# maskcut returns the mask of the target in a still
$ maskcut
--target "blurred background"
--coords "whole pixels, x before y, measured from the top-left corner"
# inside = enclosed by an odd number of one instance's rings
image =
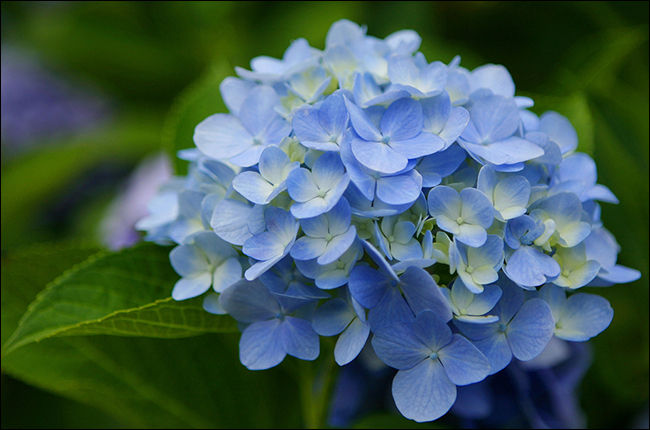
[[[506,65],[517,86],[517,94],[534,98],[536,114],[552,109],[570,118],[579,135],[579,150],[592,154],[598,166],[599,180],[618,196],[620,205],[603,204],[603,221],[622,247],[618,263],[641,270],[642,278],[634,283],[597,290],[612,303],[615,313],[611,327],[592,341],[593,362],[577,391],[588,427],[648,427],[648,141],[648,2],[197,2],[1,2],[2,45],[1,146],[2,252],[3,256],[43,243],[81,243],[85,246],[117,248],[128,245],[138,238],[131,225],[146,212],[145,202],[174,170],[182,172],[182,164],[168,156],[181,148],[192,147],[192,129],[202,118],[224,109],[217,84],[237,66],[248,67],[250,59],[261,54],[280,58],[291,40],[302,37],[321,50],[331,23],[343,17],[367,26],[369,35],[381,37],[408,27],[423,36],[421,50],[429,60],[448,62],[458,53],[469,70],[487,62]],[[105,411],[28,385],[2,373],[2,427],[108,427],[129,425]]]

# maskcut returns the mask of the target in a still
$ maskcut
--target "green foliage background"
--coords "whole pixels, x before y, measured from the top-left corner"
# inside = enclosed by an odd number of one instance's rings
[[[164,307],[171,288],[165,249],[153,251],[138,265],[142,246],[118,257],[98,254],[97,221],[120,184],[95,190],[62,222],[42,215],[100,163],[114,163],[128,172],[144,156],[162,147],[171,153],[191,145],[192,127],[206,116],[224,108],[218,92],[219,81],[258,54],[280,57],[291,40],[304,36],[314,47],[323,47],[327,29],[336,19],[347,18],[368,26],[368,33],[381,38],[404,27],[414,29],[422,36],[425,57],[448,62],[458,53],[468,69],[489,62],[506,65],[516,82],[518,94],[534,97],[536,114],[551,108],[567,116],[578,130],[580,149],[596,158],[600,183],[607,185],[620,198],[620,205],[604,204],[602,218],[621,246],[619,263],[642,270],[642,278],[634,283],[597,291],[611,301],[616,314],[610,328],[593,340],[594,361],[580,388],[580,401],[590,427],[630,426],[648,405],[648,2],[301,2],[297,3],[207,2],[122,3],[118,2],[1,3],[2,41],[36,53],[54,71],[96,88],[113,102],[114,116],[100,128],[72,136],[15,156],[7,156],[3,143],[1,199],[2,213],[2,427],[125,427],[301,426],[299,371],[291,359],[271,371],[249,372],[237,362],[237,338],[231,320],[203,321],[193,302],[184,309]],[[82,288],[93,281],[98,295],[84,303],[68,303],[78,315],[83,309],[83,321],[58,318],[70,308],[37,312],[39,304],[31,305],[21,333],[10,339],[20,317],[47,283],[49,289],[38,297],[61,294],[60,285]],[[124,271],[140,270],[142,277],[119,291],[113,288],[121,274],[103,272],[106,258],[124,259]],[[359,426],[405,426],[411,423],[394,417],[368,417]],[[185,339],[188,321],[206,334]],[[68,274],[61,272],[95,255]]]

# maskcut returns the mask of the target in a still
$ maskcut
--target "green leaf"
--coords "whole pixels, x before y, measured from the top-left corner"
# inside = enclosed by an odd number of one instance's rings
[[[292,369],[294,359],[288,358],[279,367],[263,372],[251,372],[238,362],[238,333],[222,333],[182,339],[160,339],[106,336],[49,337],[38,343],[30,343],[5,355],[2,360],[3,372],[32,385],[96,407],[117,418],[125,427],[170,428],[195,427],[300,427],[300,418],[298,404],[297,388]],[[83,259],[92,249],[62,246],[42,246],[5,254],[2,259],[2,332],[9,331],[16,326],[18,317],[45,282],[56,276],[61,269]],[[141,249],[123,251],[134,258]]]
[[[207,73],[184,90],[177,98],[171,107],[164,125],[162,137],[163,145],[174,162],[174,169],[177,174],[185,174],[187,170],[187,162],[177,158],[176,154],[178,150],[194,147],[193,138],[194,128],[207,117],[218,112],[225,112],[225,106],[222,100],[219,88],[221,81],[230,73],[232,68],[224,61],[208,69]]]
[[[16,251],[8,252],[3,252],[1,263],[3,268],[1,272],[1,300],[2,304],[1,321],[1,338],[0,343],[4,344],[11,334],[16,328],[21,317],[29,305],[46,284],[71,266],[84,260],[98,251],[95,247],[75,242],[64,242],[62,243],[48,243],[28,246]],[[11,288],[11,286],[19,286],[19,288]]]
[[[15,331],[3,347],[3,355],[8,354],[19,347],[48,338],[58,336],[101,334],[169,338],[186,337],[208,332],[236,331],[236,324],[230,317],[211,315],[202,309],[200,299],[177,303],[169,297],[173,284],[178,277],[171,268],[168,256],[169,249],[151,244],[144,244],[117,253],[101,252],[69,270],[50,284],[29,307]]]

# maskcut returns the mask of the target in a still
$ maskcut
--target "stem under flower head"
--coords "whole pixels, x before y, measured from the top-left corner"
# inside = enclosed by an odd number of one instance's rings
[[[335,377],[338,371],[338,367],[335,362],[333,354],[334,344],[334,338],[323,338],[321,353],[315,362],[299,361],[299,386],[304,428],[313,429],[325,427]]]

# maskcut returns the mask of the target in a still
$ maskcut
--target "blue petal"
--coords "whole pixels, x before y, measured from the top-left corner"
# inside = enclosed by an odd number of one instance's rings
[[[506,367],[510,362],[512,358],[512,353],[506,337],[503,333],[495,333],[493,336],[486,338],[476,340],[472,340],[472,343],[483,353],[490,363],[490,375],[497,373]],[[474,327],[486,327],[484,325],[467,324]]]
[[[413,312],[401,294],[398,288],[392,287],[387,289],[383,296],[376,306],[369,310],[368,315],[368,321],[373,331],[376,331],[383,326],[396,324],[400,322],[409,322],[413,320],[414,316]]]
[[[271,368],[282,362],[286,354],[281,343],[280,332],[280,321],[276,319],[271,320],[256,322],[247,327],[243,332],[239,344],[239,352],[240,360],[244,366],[251,370],[262,370]]]
[[[352,322],[339,337],[335,345],[334,354],[336,362],[341,366],[346,365],[357,357],[365,345],[370,332],[370,327],[357,318],[355,318]]]
[[[480,98],[474,102],[470,110],[470,122],[460,137],[469,142],[476,143],[484,143],[500,141],[513,135],[519,124],[519,110],[513,100],[508,98],[497,96],[490,96]]]
[[[415,336],[413,328],[408,324],[398,323],[391,325],[385,325],[374,331],[374,335],[371,342],[374,350],[377,355],[383,362],[392,367],[399,369],[409,369],[428,357],[431,353],[430,348],[425,345],[419,338]]]
[[[248,323],[273,318],[281,310],[277,301],[264,285],[257,281],[246,281],[242,280],[231,286],[221,293],[220,298],[220,303],[224,310],[239,321]]]
[[[234,189],[251,202],[259,204],[264,204],[268,203],[268,199],[274,189],[272,185],[263,178],[259,173],[251,171],[244,171],[239,174],[233,179],[232,184]]]
[[[506,335],[513,354],[518,359],[524,361],[530,360],[540,354],[544,349],[553,335],[554,326],[554,322],[551,310],[547,303],[540,299],[535,298],[525,302],[510,323]]]
[[[319,336],[313,330],[310,322],[304,319],[287,316],[281,324],[280,329],[280,342],[287,354],[303,360],[313,360],[317,358],[319,354]]]
[[[472,71],[470,80],[471,84],[471,90],[474,91],[478,89],[485,88],[490,89],[494,94],[506,97],[513,97],[515,92],[515,85],[509,73],[505,67],[501,65],[488,64],[477,68]]]
[[[474,295],[474,299],[467,309],[468,314],[475,315],[483,315],[492,310],[501,297],[503,291],[496,285],[488,285],[484,287],[484,291],[480,294]]]
[[[215,270],[214,269],[212,284],[214,291],[221,292],[238,281],[242,279],[242,267],[237,257],[232,257],[219,264]]]
[[[402,291],[403,291],[407,301],[416,315],[425,310],[431,310],[440,318],[445,322],[451,320],[452,316],[451,308],[430,274],[424,270],[414,266],[408,268],[400,278]]]
[[[410,98],[403,98],[392,103],[385,112],[381,120],[380,127],[382,135],[396,141],[401,141],[413,138],[419,134],[422,129],[423,123],[422,108],[419,103]]]
[[[354,226],[350,226],[350,228],[344,233],[335,237],[327,244],[326,249],[317,260],[319,264],[324,265],[332,263],[344,254],[354,242],[357,236],[356,229]]]
[[[170,253],[170,261],[175,271],[183,277],[190,277],[211,271],[209,262],[204,252],[194,245],[181,245],[174,248]]]
[[[357,265],[351,271],[348,283],[351,295],[362,305],[367,308],[371,308],[375,306],[384,295],[387,289],[391,287],[392,280],[388,277],[380,272],[364,265]]]
[[[258,260],[263,261],[268,260],[283,254],[285,245],[277,240],[277,236],[267,231],[254,236],[248,239],[243,245],[242,252],[246,255]]]
[[[289,194],[294,201],[299,202],[306,202],[313,199],[319,195],[319,189],[315,184],[312,177],[312,173],[306,169],[300,168],[292,171],[287,178],[287,186]]]
[[[459,145],[452,145],[446,150],[430,155],[423,157],[418,164],[416,168],[423,178],[423,182],[422,186],[426,188],[435,186],[440,184],[442,178],[448,176],[458,169],[467,156],[465,152]]]
[[[328,151],[337,151],[339,148],[335,142],[330,141],[330,136],[320,123],[320,115],[318,109],[309,106],[301,108],[294,113],[292,121],[293,130],[299,142],[306,147],[317,150]]]
[[[454,220],[461,215],[461,199],[459,193],[453,188],[446,186],[438,186],[431,189],[427,197],[429,213],[432,217],[436,218],[442,215]]]
[[[539,146],[518,137],[510,137],[510,138],[492,143],[483,145],[479,145],[471,143],[467,143],[463,146],[470,152],[481,157],[490,163],[497,165],[502,165],[513,164],[533,159],[543,155],[544,151]]]
[[[415,319],[411,324],[414,336],[428,348],[430,352],[437,352],[452,341],[452,332],[446,322],[446,318],[442,318],[436,314],[434,310],[425,310],[417,315]]]
[[[500,321],[507,324],[514,316],[517,313],[524,302],[524,291],[505,277],[500,277],[498,284],[502,290],[502,297],[495,307],[494,312],[500,317]]]
[[[219,294],[214,293],[210,293],[205,296],[202,305],[203,309],[208,312],[213,314],[220,315],[224,315],[228,313],[223,309],[220,303],[219,298]]]
[[[406,173],[393,176],[384,176],[377,179],[377,186],[376,190],[377,198],[390,205],[399,205],[412,203],[419,197],[422,185],[422,176],[414,169]]]
[[[231,115],[223,114],[216,114],[207,118],[197,125],[194,132],[194,141],[199,150],[207,156],[217,159],[227,159],[241,153],[253,145],[253,137],[244,127],[238,119]]]
[[[438,352],[440,360],[451,382],[457,385],[465,385],[478,382],[484,379],[488,374],[490,370],[490,365],[486,357],[470,342],[462,336],[454,333],[452,342],[444,347]]]
[[[184,277],[177,281],[172,291],[172,296],[174,300],[184,300],[198,296],[204,293],[209,289],[212,282],[212,278],[210,273],[203,273],[190,277]]]
[[[470,119],[470,115],[468,111],[461,107],[454,107],[451,112],[451,114],[443,130],[438,134],[446,143],[446,147],[450,147],[459,137],[465,129]]]
[[[274,108],[280,105],[280,100],[278,96],[272,88],[268,86],[257,86],[251,90],[241,106],[239,118],[246,129],[252,136],[256,136],[265,130],[266,127],[279,117]]]
[[[350,323],[356,316],[354,312],[344,300],[338,298],[324,302],[315,312],[312,321],[312,326],[315,332],[324,336],[332,336],[341,333]]]
[[[545,254],[533,246],[522,246],[512,254],[503,270],[510,279],[524,287],[532,287],[539,286],[547,282],[548,278],[552,278],[560,274],[560,266],[553,258]]]
[[[445,141],[437,135],[429,133],[421,133],[409,139],[400,140],[394,139],[390,141],[389,145],[397,152],[409,159],[413,159],[432,154],[445,148]]]
[[[334,152],[326,152],[317,159],[312,168],[312,178],[314,183],[322,190],[333,190],[342,179],[345,174],[345,169],[338,154]]]
[[[235,115],[237,115],[242,104],[248,94],[255,84],[252,82],[233,77],[226,77],[221,83],[219,87],[222,98],[229,111]]]
[[[442,131],[446,124],[451,112],[451,104],[449,96],[445,91],[438,96],[427,98],[420,100],[423,113],[423,130],[430,133],[438,134]]]
[[[273,146],[269,146],[265,148],[260,157],[259,164],[259,171],[262,176],[273,185],[278,185],[286,179],[287,168],[291,163],[289,157],[280,148]]]
[[[363,240],[362,243],[365,250],[373,261],[376,263],[380,270],[384,272],[391,278],[396,281],[399,279],[397,275],[392,268],[392,266],[385,260],[381,254],[369,241]]]
[[[349,119],[349,115],[341,92],[335,92],[324,100],[319,109],[319,123],[328,134],[331,137],[339,136],[344,132]]]
[[[531,192],[530,184],[524,177],[518,176],[511,176],[500,181],[496,186],[493,192],[493,196],[494,206],[501,216],[503,220],[508,220],[525,214]]]
[[[371,122],[363,111],[346,97],[344,97],[344,101],[349,114],[352,125],[357,134],[363,139],[370,141],[380,141],[382,137],[381,134],[375,125]]]
[[[230,199],[225,199],[216,204],[210,223],[210,224],[217,235],[224,240],[235,245],[241,246],[249,238],[254,234],[263,231],[265,225],[261,206],[252,207],[246,203]]]
[[[570,296],[563,307],[556,325],[555,334],[559,338],[571,341],[585,341],[597,335],[609,326],[613,317],[613,309],[607,300],[600,296],[582,293],[578,293]]]
[[[443,416],[452,406],[456,398],[456,387],[449,379],[439,361],[427,359],[410,369],[398,371],[393,381],[392,392],[397,408],[404,417],[420,422],[431,421]]]
[[[576,149],[578,141],[577,133],[567,118],[553,111],[546,111],[540,118],[539,130],[547,134],[560,148],[563,154],[565,154]]]
[[[327,245],[327,240],[319,238],[314,238],[307,236],[303,236],[296,241],[292,247],[290,253],[293,258],[297,260],[308,260],[316,258],[320,256],[325,252]]]
[[[393,174],[399,172],[407,166],[408,158],[393,149],[388,145],[379,141],[369,141],[353,138],[350,143],[351,148],[355,158],[364,166],[375,171],[386,174]]]

